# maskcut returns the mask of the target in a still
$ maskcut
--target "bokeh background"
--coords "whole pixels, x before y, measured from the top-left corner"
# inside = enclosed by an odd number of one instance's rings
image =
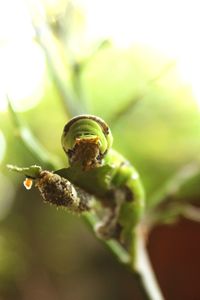
[[[151,209],[155,204],[154,196],[181,168],[186,168],[187,183],[174,196],[176,207],[162,216],[161,224],[152,230],[148,243],[148,250],[159,282],[167,300],[200,300],[199,272],[200,230],[199,215],[187,213],[188,220],[182,216],[177,219],[177,209],[188,204],[197,210],[200,196],[199,173],[192,170],[199,166],[200,132],[199,44],[198,39],[200,25],[197,1],[172,1],[144,0],[138,1],[44,0],[36,1],[9,0],[1,3],[0,16],[0,279],[0,300],[58,300],[113,299],[117,300],[142,299],[131,274],[113,258],[111,253],[97,239],[81,218],[70,214],[63,210],[44,204],[37,190],[25,191],[22,176],[9,172],[6,168],[7,163],[23,166],[37,164],[54,169],[66,166],[67,160],[61,148],[60,139],[63,127],[70,117],[77,113],[90,113],[100,116],[110,124],[114,137],[114,147],[130,160],[140,172],[147,193],[147,208]],[[15,112],[14,116],[8,108],[8,96]],[[22,141],[22,137],[29,143],[29,147]],[[21,125],[17,123],[16,116]]]

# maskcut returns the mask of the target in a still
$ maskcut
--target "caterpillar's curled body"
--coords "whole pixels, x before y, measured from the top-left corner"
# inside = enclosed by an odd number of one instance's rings
[[[87,192],[95,195],[101,202],[103,206],[107,208],[107,213],[101,225],[97,229],[97,233],[103,238],[120,238],[123,242],[129,240],[136,225],[141,218],[144,208],[144,191],[140,180],[139,175],[132,165],[121,155],[116,151],[111,148],[113,139],[111,132],[107,124],[99,117],[88,115],[82,115],[72,119],[65,125],[62,136],[62,145],[64,150],[67,155],[70,168],[78,170],[77,176],[69,176],[69,180],[79,186]],[[95,176],[100,170],[106,170],[101,173],[101,178]],[[102,182],[106,182],[106,185],[102,186]],[[94,176],[90,176],[92,173]]]
[[[28,168],[20,168],[13,166],[8,167],[11,169],[25,174],[27,178],[24,182],[25,188],[30,189],[32,184],[32,180],[34,180],[44,200],[57,206],[62,206],[75,213],[79,213],[93,209],[93,203],[94,196],[102,205],[102,212],[103,217],[100,223],[96,226],[96,231],[99,236],[104,239],[108,239],[115,238],[133,253],[134,235],[137,225],[142,217],[144,209],[144,191],[138,174],[134,167],[121,155],[116,151],[111,148],[113,139],[111,132],[108,126],[103,120],[98,117],[89,115],[81,115],[72,119],[65,125],[61,139],[63,148],[68,158],[69,167],[54,172],[44,171],[38,166],[32,166]]]

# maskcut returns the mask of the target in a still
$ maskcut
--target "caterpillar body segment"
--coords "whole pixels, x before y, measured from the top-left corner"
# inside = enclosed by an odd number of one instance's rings
[[[138,173],[134,167],[121,155],[116,151],[111,148],[113,139],[111,132],[107,124],[101,119],[95,116],[83,115],[74,118],[67,123],[64,128],[61,141],[64,150],[67,155],[71,168],[76,169],[78,175],[70,177],[70,171],[68,179],[88,192],[95,195],[105,209],[105,213],[101,223],[97,225],[96,229],[97,233],[101,238],[106,239],[115,238],[121,241],[127,248],[131,249],[133,244],[134,236],[134,231],[144,212],[145,200],[144,190]],[[108,171],[102,173],[100,179],[97,175],[104,169]],[[107,183],[103,187],[102,183]]]

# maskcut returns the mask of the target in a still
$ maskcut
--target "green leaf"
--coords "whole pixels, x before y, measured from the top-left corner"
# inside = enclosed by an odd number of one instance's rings
[[[12,165],[7,165],[7,167],[10,171],[14,171],[22,174],[33,179],[36,179],[39,175],[41,173],[42,169],[40,166],[34,165],[33,165],[29,167],[19,167]]]
[[[116,171],[113,167],[109,165],[105,165],[105,166],[100,167],[86,171],[84,171],[79,167],[75,166],[67,168],[65,168],[55,171],[55,173],[67,179],[76,185],[88,192],[100,197],[104,196],[105,194],[108,190],[112,176],[112,174]]]

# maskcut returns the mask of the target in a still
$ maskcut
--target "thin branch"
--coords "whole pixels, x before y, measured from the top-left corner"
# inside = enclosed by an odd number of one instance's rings
[[[86,113],[86,111],[83,103],[79,101],[79,100],[73,90],[70,86],[67,77],[65,62],[62,60],[62,56],[60,52],[56,43],[56,40],[52,33],[50,28],[45,20],[45,13],[42,8],[41,4],[35,2],[34,4],[30,4],[29,9],[33,27],[34,27],[37,40],[45,53],[47,65],[50,73],[54,81],[61,100],[65,109],[70,116],[74,116],[78,114]],[[42,10],[44,15],[42,15],[41,10]]]
[[[11,120],[15,129],[15,131],[17,135],[20,139],[25,148],[37,162],[48,168],[52,169],[54,165],[55,158],[45,149],[33,135],[29,128],[23,124],[22,123],[17,114],[14,110],[12,106],[11,102],[8,96],[7,97],[8,105],[8,109],[10,114]]]
[[[164,300],[162,293],[158,285],[150,262],[149,259],[146,248],[144,235],[141,229],[141,227],[138,227],[137,236],[136,246],[137,248],[137,256],[135,264],[133,267],[133,271],[135,272],[135,277],[137,281],[141,291],[142,291],[143,297],[146,300]]]
[[[126,265],[129,265],[130,263],[130,256],[126,250],[115,240],[107,240],[103,241],[105,244],[111,251],[115,256],[118,260],[120,262]],[[95,226],[99,221],[95,215],[87,212],[88,213],[84,213],[83,216],[85,220],[90,226],[92,230],[93,230]],[[102,243],[102,240],[100,240],[101,241]]]
[[[179,191],[184,184],[191,179],[200,173],[200,167],[199,163],[195,161],[187,165],[182,168],[175,174],[154,194],[149,198],[149,207],[151,208],[157,206],[162,202],[162,203],[166,200],[170,198],[173,198]]]
[[[144,92],[142,92],[131,99],[125,106],[121,108],[114,114],[113,115],[109,121],[109,124],[115,125],[119,120],[119,119],[123,117],[129,113],[134,109],[137,104],[143,100],[147,93],[146,91]],[[174,67],[175,63],[174,60],[163,67],[158,74],[146,82],[146,86],[150,86],[151,84],[156,82],[164,76]]]
[[[200,208],[198,207],[196,207],[192,205],[187,204],[189,205],[184,205],[182,209],[181,215],[186,218],[192,221],[199,222],[200,222]]]

